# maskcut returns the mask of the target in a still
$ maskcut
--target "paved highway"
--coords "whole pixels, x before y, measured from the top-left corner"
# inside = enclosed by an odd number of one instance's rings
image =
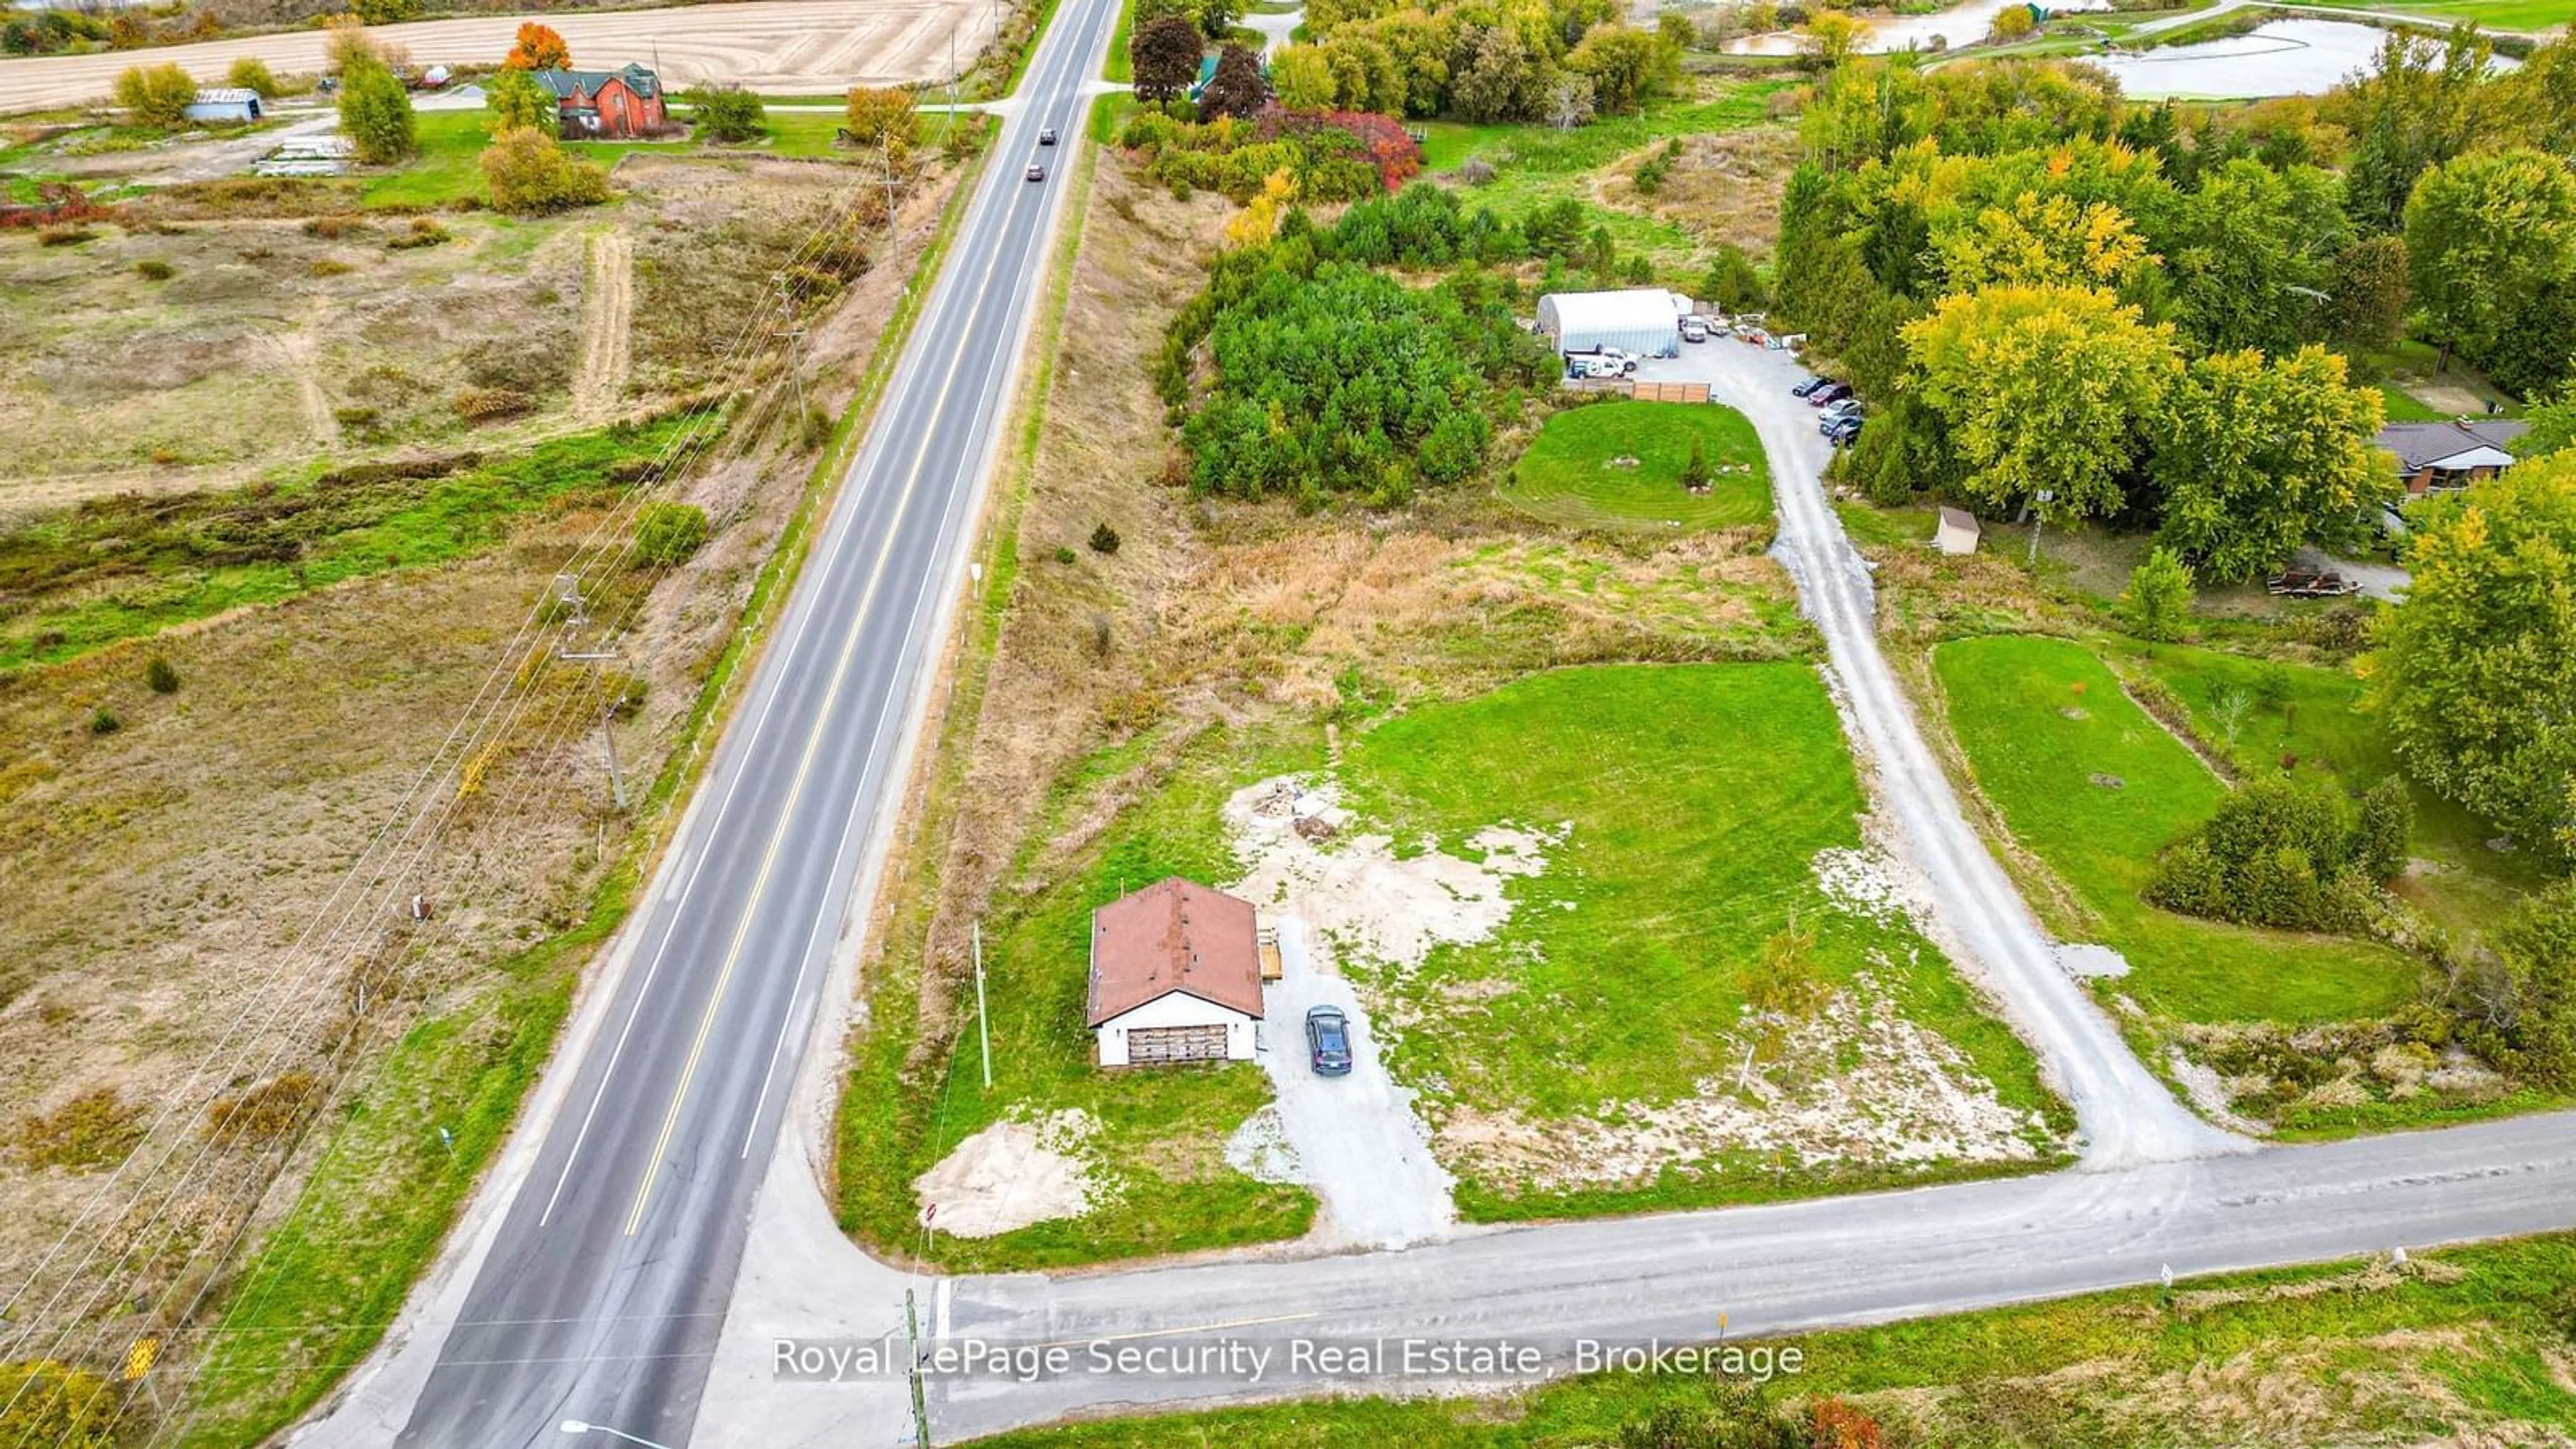
[[[558,1425],[575,1418],[676,1446],[690,1438],[706,1367],[734,1287],[754,1189],[766,1167],[865,861],[877,844],[950,615],[1042,279],[1048,244],[1116,8],[1114,0],[1066,0],[1038,51],[897,374],[694,806],[647,895],[607,998],[549,1076],[561,1079],[488,1192],[507,1199],[461,1268],[456,1306],[408,1327],[388,1358],[436,1356],[424,1378],[380,1367],[315,1436],[319,1441],[487,1448],[567,1442]],[[1022,167],[1042,153],[1049,179],[1027,183]],[[1065,144],[1039,152],[1038,127],[1055,127]]]

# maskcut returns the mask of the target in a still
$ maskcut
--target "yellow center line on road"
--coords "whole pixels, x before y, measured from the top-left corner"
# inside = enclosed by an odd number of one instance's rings
[[[1311,1320],[1319,1316],[1316,1312],[1307,1312],[1240,1319],[1222,1322],[1118,1334],[1095,1335],[1040,1343],[1037,1347],[1059,1347],[1093,1343],[1122,1342]]]
[[[928,452],[957,390],[953,385],[968,353],[954,352],[935,407],[908,471],[896,509],[823,697],[827,703],[810,733],[713,992],[703,1014],[624,1229],[624,1237],[636,1234],[659,1178],[661,1167],[716,1018],[727,996],[811,771],[826,735],[831,713],[828,702],[837,697],[855,656],[904,521],[916,495]],[[974,292],[953,294],[980,297],[988,291],[1006,248],[998,238],[990,261]],[[1008,222],[996,229],[1007,236]],[[1006,217],[1014,204],[1003,203]]]

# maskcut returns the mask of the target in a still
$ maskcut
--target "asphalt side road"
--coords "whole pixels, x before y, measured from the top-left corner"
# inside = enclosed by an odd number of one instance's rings
[[[1071,160],[1117,8],[1113,0],[1066,0],[1043,38],[902,361],[691,810],[502,1162],[385,1351],[298,1442],[491,1448],[563,1443],[568,1420],[675,1446],[691,1440],[708,1365],[732,1299],[756,1189],[769,1167],[826,989],[855,952],[853,909],[878,858],[953,609],[1038,294]],[[1024,181],[1023,167],[1043,157],[1048,179]],[[1065,142],[1040,151],[1039,128],[1052,126]]]
[[[2194,1276],[2576,1227],[2576,1114],[2559,1113],[2442,1130],[2173,1162],[1749,1208],[1486,1231],[1407,1251],[1286,1261],[1253,1257],[1127,1272],[946,1280],[922,1285],[923,1333],[945,1362],[925,1387],[938,1442],[1069,1417],[1328,1393],[1485,1391],[1575,1369],[1578,1344],[1694,1343],[1923,1316]],[[761,1419],[814,1431],[762,1442],[894,1444],[905,1430],[897,1385],[852,1376],[834,1383],[828,1348],[852,1342],[847,1324],[826,1318],[775,1322],[759,1388]],[[1546,1355],[1539,1373],[1497,1379],[1399,1372],[1406,1344],[1534,1344]],[[1364,1363],[1334,1371],[1326,1352],[1382,1344]],[[736,1305],[746,1336],[758,1333],[759,1305]],[[1063,1368],[1047,1369],[1034,1350],[1059,1350]]]

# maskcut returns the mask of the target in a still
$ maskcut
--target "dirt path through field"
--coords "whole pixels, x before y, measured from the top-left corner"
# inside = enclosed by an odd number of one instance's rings
[[[624,233],[611,229],[595,235],[590,242],[588,287],[584,297],[584,338],[581,365],[575,386],[575,414],[585,422],[603,422],[613,413],[629,375],[633,280],[632,245]]]
[[[732,80],[764,94],[834,93],[856,83],[883,85],[945,78],[955,31],[954,54],[962,64],[984,46],[997,8],[983,0],[752,0],[746,3],[598,13],[550,12],[540,17],[564,36],[578,66],[611,70],[633,61],[657,67],[670,89]],[[256,55],[278,74],[317,74],[325,68],[323,32],[306,30],[135,51],[0,60],[0,112],[74,105],[107,98],[118,73],[137,62],[176,62],[203,84],[221,76],[235,59]],[[522,15],[497,15],[377,26],[370,33],[405,50],[417,64],[496,63],[509,49]]]

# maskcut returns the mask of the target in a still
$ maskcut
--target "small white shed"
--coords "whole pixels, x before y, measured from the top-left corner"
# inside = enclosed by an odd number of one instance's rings
[[[1946,555],[1965,555],[1976,552],[1981,536],[1981,526],[1976,518],[1965,510],[1944,506],[1939,509],[1938,520],[1932,543],[1938,551]]]
[[[255,90],[244,88],[212,88],[199,90],[193,101],[184,108],[185,119],[202,123],[227,123],[244,124],[256,122],[263,118],[262,98]]]
[[[1668,357],[1679,355],[1679,307],[1687,310],[1688,300],[1656,287],[1615,291],[1547,294],[1539,303],[1537,321],[1557,352],[1588,352],[1607,345],[1645,356]]]
[[[1251,1060],[1256,1050],[1256,1028],[1263,1014],[1255,908],[1239,899],[1174,876],[1097,909],[1093,918],[1087,1025],[1094,1031],[1098,1064],[1105,1068],[1202,1061]]]

